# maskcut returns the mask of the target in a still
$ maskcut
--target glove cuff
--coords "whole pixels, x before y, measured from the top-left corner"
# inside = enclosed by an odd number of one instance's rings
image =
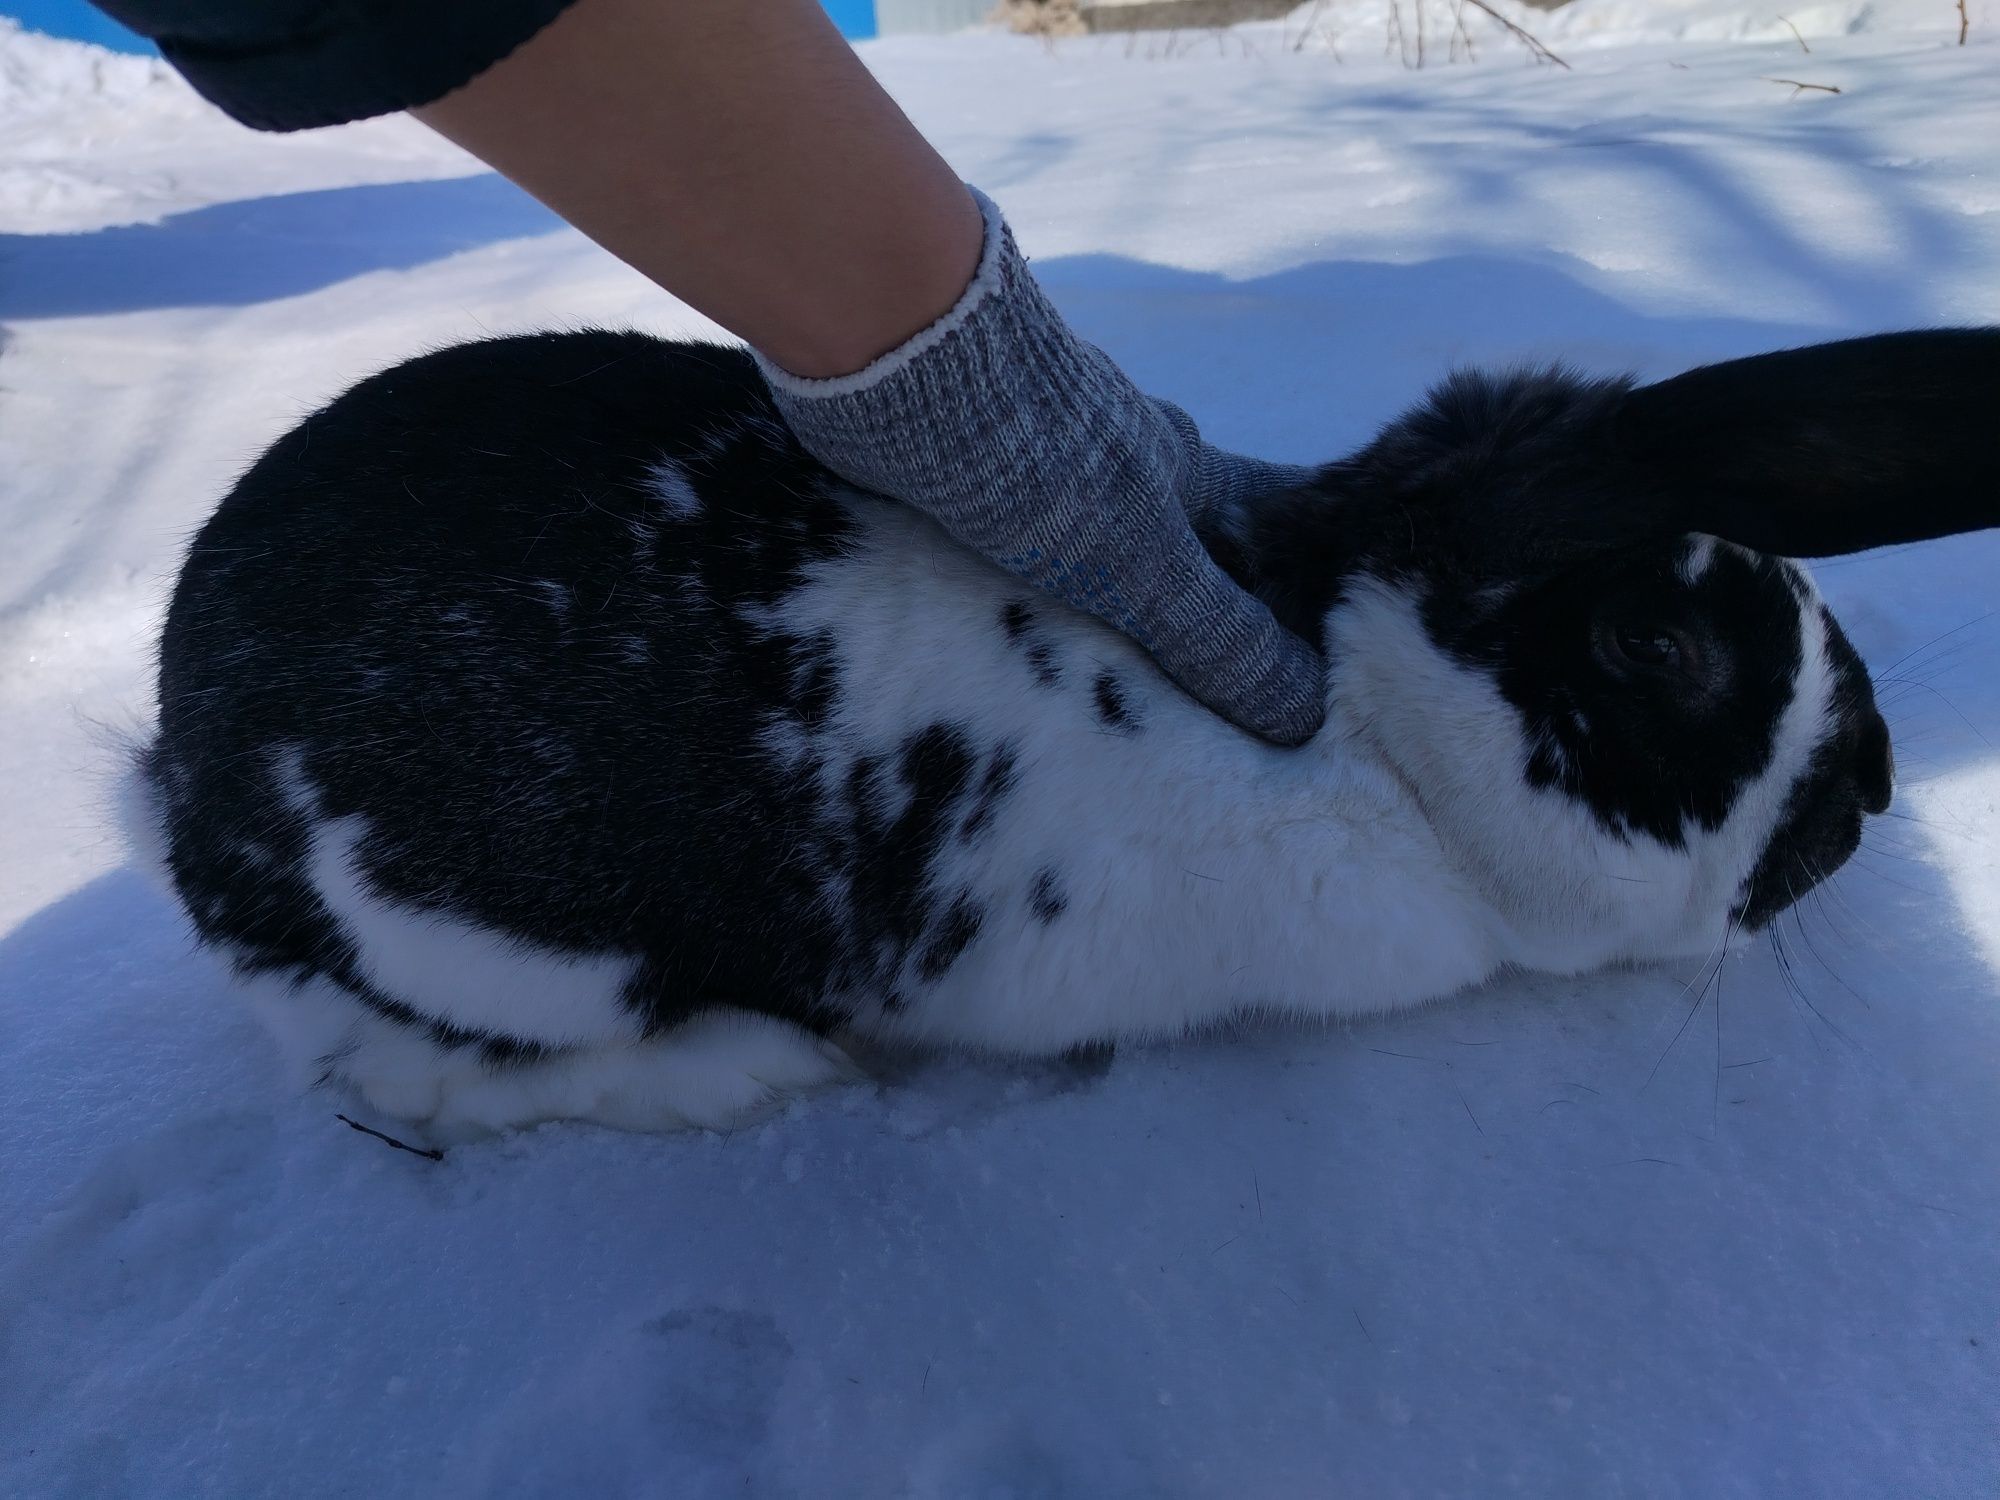
[[[1167,418],[1104,354],[1073,334],[1036,282],[997,207],[974,189],[987,230],[978,272],[957,302],[941,319],[853,375],[807,380],[758,360],[779,409],[805,448],[848,482],[897,498],[930,514],[964,542],[1016,571],[1037,571],[1041,529],[1060,531],[1065,556],[1096,550],[1102,532],[1128,523],[1115,500],[1134,494],[1177,496],[1191,476],[1192,458]]]
[[[936,321],[854,373],[826,378],[802,377],[789,372],[754,349],[750,351],[773,394],[792,401],[828,400],[864,394],[890,379],[962,328],[985,301],[1001,292],[1003,257],[1019,256],[1001,212],[988,196],[968,184],[967,189],[983,216],[982,254],[972,279],[951,308]]]

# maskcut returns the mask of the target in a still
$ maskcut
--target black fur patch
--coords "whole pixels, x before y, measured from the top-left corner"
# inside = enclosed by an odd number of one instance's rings
[[[973,899],[970,891],[961,891],[954,899],[927,942],[918,961],[918,972],[925,981],[935,982],[945,974],[977,936],[984,919],[984,908]]]
[[[856,768],[860,794],[850,794],[844,828],[837,821],[833,837],[841,845],[835,866],[850,871],[853,910],[843,959],[832,968],[845,987],[891,985],[905,957],[917,948],[933,918],[930,863],[959,817],[971,785],[975,758],[961,729],[936,723],[905,740],[898,757],[896,780],[905,805],[893,818],[885,813],[886,796],[868,790],[880,767]]]
[[[1034,629],[1035,615],[1032,605],[1022,598],[1008,601],[1001,611],[1002,628],[1009,643],[1021,649],[1030,668],[1039,684],[1045,687],[1060,686],[1063,676],[1061,664],[1051,643]]]
[[[1615,434],[1619,449],[1652,481],[1651,492],[1635,491],[1640,510],[1669,520],[1674,531],[1711,533],[1755,549],[1792,557],[1820,557],[2000,526],[2000,446],[1992,442],[1990,416],[2000,402],[2000,328],[1964,328],[1888,333],[1757,355],[1695,369],[1633,393]]]
[[[1045,867],[1034,876],[1029,893],[1030,912],[1044,925],[1053,923],[1067,910],[1068,898],[1058,874],[1053,868]]]
[[[1141,726],[1137,715],[1128,701],[1123,688],[1117,677],[1108,670],[1100,670],[1093,679],[1093,698],[1095,713],[1100,722],[1114,732],[1124,734],[1136,733]]]
[[[1691,826],[1710,831],[1720,826],[1746,784],[1766,770],[1801,657],[1799,614],[1781,563],[1732,551],[1722,553],[1696,585],[1685,584],[1676,571],[1684,544],[1557,575],[1484,608],[1434,594],[1425,616],[1432,636],[1466,660],[1486,666],[1523,720],[1532,750],[1525,772],[1531,784],[1559,788],[1587,804],[1605,827],[1621,833],[1642,832],[1670,847],[1682,847]],[[1699,669],[1685,675],[1621,673],[1605,661],[1603,633],[1627,619],[1683,633],[1698,655]]]
[[[960,828],[960,839],[970,844],[991,822],[997,809],[1015,787],[1018,777],[1016,752],[1011,746],[1002,744],[989,755],[986,771],[970,810]]]

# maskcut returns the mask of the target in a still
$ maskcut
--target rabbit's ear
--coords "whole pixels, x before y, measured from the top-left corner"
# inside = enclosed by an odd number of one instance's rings
[[[1660,529],[1710,533],[1759,551],[1794,557],[1826,556],[2000,526],[2000,328],[1887,334],[1762,355],[1704,367],[1632,392],[1618,418],[1621,449],[1644,471],[1661,508]]]

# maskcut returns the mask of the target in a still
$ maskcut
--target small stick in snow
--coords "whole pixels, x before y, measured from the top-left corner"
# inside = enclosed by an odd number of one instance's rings
[[[1462,1090],[1458,1090],[1458,1095],[1469,1120],[1474,1124],[1476,1132],[1483,1137],[1484,1133],[1483,1128],[1472,1111],[1468,1101]]]
[[[1786,78],[1777,78],[1765,77],[1760,80],[1791,86],[1794,90],[1793,98],[1804,91],[1819,91],[1838,95],[1843,91],[1837,86],[1814,84]]]
[[[1956,8],[1959,16],[1959,24],[1958,45],[1962,47],[1966,44],[1969,25],[1969,16],[1967,6],[1967,0],[1957,0]]]
[[[402,1141],[358,1122],[338,1112],[335,1118],[354,1130],[377,1139],[396,1149],[439,1163],[444,1159],[444,1151],[437,1149],[428,1149],[413,1147]]]
[[[1805,40],[1796,27],[1787,17],[1781,15],[1777,18],[1792,32],[1803,53],[1810,55],[1810,49]]]

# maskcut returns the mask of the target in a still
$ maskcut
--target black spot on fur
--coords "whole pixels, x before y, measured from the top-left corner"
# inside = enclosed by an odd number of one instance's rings
[[[971,780],[975,760],[962,731],[945,724],[934,724],[906,739],[899,752],[894,773],[902,810],[889,817],[890,793],[879,761],[859,762],[849,783],[853,846],[845,863],[855,872],[852,878],[856,948],[849,962],[889,963],[916,944],[929,918],[929,868]],[[857,982],[873,977],[865,969],[849,976]]]
[[[971,809],[960,828],[960,840],[969,843],[990,824],[998,807],[1012,791],[1018,779],[1016,753],[1010,745],[1002,745],[992,752]]]
[[[1051,643],[1034,630],[1035,616],[1033,608],[1027,600],[1015,599],[1003,606],[1000,617],[1003,631],[1009,643],[1021,649],[1038,684],[1047,687],[1059,686],[1063,676],[1061,664]]]
[[[963,890],[941,916],[932,880],[933,862],[954,828],[961,828],[979,794],[973,778],[977,761],[961,728],[938,722],[907,738],[897,754],[891,786],[888,769],[878,761],[857,766],[842,801],[846,813],[835,818],[840,849],[836,864],[848,872],[849,914],[841,956],[828,973],[839,989],[891,991],[905,961],[914,955],[920,975],[930,979],[944,972],[974,936],[984,913]],[[1003,748],[987,757],[987,772],[977,785],[997,784],[1011,777],[1012,753]]]
[[[1034,875],[1029,892],[1029,907],[1034,916],[1045,925],[1053,922],[1067,910],[1068,898],[1057,872],[1045,866]]]
[[[918,972],[924,980],[934,982],[943,976],[977,936],[984,919],[984,908],[972,899],[971,892],[962,890],[954,899],[927,943],[919,959]]]
[[[1093,682],[1093,697],[1096,715],[1101,723],[1114,732],[1124,734],[1136,733],[1140,726],[1140,722],[1116,676],[1107,669],[1097,674]]]

